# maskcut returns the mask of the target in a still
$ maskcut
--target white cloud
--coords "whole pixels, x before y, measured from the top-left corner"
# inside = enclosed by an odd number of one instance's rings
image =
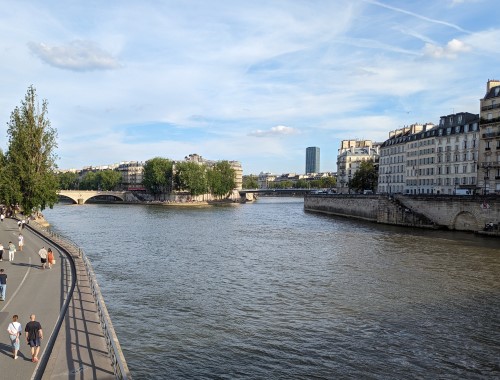
[[[463,42],[457,39],[453,39],[444,46],[440,46],[430,43],[426,43],[423,51],[424,55],[440,59],[440,58],[453,59],[457,58],[460,53],[468,52],[472,49]]]
[[[267,130],[257,130],[249,133],[249,136],[260,137],[271,137],[275,136],[292,135],[297,134],[300,132],[298,130],[294,128],[281,125],[279,125]]]
[[[106,70],[119,68],[120,66],[117,60],[109,54],[101,49],[95,43],[88,41],[76,40],[67,44],[58,46],[51,46],[41,43],[30,42],[28,45],[31,51],[46,63],[59,68],[78,71]]]

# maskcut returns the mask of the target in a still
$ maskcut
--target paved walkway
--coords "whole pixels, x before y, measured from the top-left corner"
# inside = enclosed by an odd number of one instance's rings
[[[34,313],[44,332],[40,356],[44,355],[47,343],[54,330],[72,281],[71,269],[68,258],[33,232],[27,227],[22,232],[25,242],[23,252],[17,251],[13,262],[8,262],[8,249],[4,250],[3,260],[0,265],[8,276],[6,300],[0,303],[0,330],[0,362],[0,378],[5,379],[20,379],[24,380],[34,378],[34,372],[37,364],[31,362],[30,350],[23,336],[18,360],[12,358],[10,342],[6,329],[14,314],[18,315],[23,328],[29,320],[29,314]],[[96,307],[91,291],[82,259],[76,258],[77,283],[65,317],[46,366],[42,379],[115,379],[113,368],[99,321]],[[6,219],[0,226],[0,241],[6,249],[10,240],[17,245],[19,232],[16,220]],[[43,246],[53,248],[57,264],[51,269],[42,270],[37,252]]]

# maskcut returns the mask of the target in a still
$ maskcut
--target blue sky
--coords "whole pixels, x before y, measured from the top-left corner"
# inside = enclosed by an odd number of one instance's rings
[[[58,132],[58,166],[62,169],[148,159],[158,156],[177,160],[195,152],[210,160],[240,160],[245,174],[305,172],[305,149],[311,145],[321,147],[321,171],[336,171],[336,155],[341,139],[370,139],[384,142],[390,131],[412,123],[438,122],[440,116],[456,112],[479,113],[479,99],[484,96],[487,79],[500,79],[500,30],[498,0],[424,0],[406,1],[344,0],[262,0],[66,1],[4,1],[0,15],[0,147],[5,150],[7,143],[7,123],[14,108],[20,105],[29,85],[35,86],[39,99],[47,99],[51,124]]]

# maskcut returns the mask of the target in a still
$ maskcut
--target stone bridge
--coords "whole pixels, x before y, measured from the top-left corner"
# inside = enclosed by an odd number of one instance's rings
[[[105,191],[83,190],[61,190],[57,192],[59,196],[68,198],[72,200],[76,204],[85,204],[88,200],[92,198],[107,197],[112,197],[118,200],[126,201],[130,192],[124,191]]]

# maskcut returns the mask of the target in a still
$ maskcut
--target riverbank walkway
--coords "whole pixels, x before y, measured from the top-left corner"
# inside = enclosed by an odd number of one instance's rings
[[[96,303],[93,297],[83,260],[73,253],[76,268],[76,283],[66,312],[61,323],[60,315],[71,288],[75,273],[67,256],[34,230],[31,225],[24,228],[21,232],[24,237],[24,250],[19,252],[18,243],[19,230],[15,219],[6,219],[0,225],[0,241],[4,247],[3,259],[0,264],[7,275],[6,299],[0,303],[0,378],[12,380],[41,379],[116,379],[113,366],[100,323]],[[31,361],[30,347],[26,343],[24,328],[29,319],[30,314],[35,314],[43,329],[43,337],[38,364]],[[20,340],[20,349],[17,360],[13,359],[9,336],[6,330],[14,314],[18,315],[23,328],[23,334]],[[51,247],[55,254],[56,264],[50,269],[42,269],[38,252],[42,246]],[[9,263],[8,250],[9,240],[15,244],[17,250],[13,261]],[[47,349],[49,341],[55,341],[51,352]],[[61,325],[57,338],[55,332],[59,324]],[[43,375],[39,371],[44,367]]]

